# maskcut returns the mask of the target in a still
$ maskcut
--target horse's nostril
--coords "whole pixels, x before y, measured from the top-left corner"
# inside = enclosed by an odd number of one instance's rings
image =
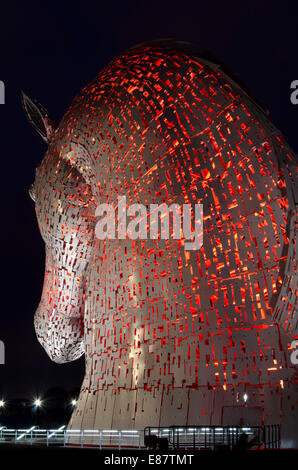
[[[29,191],[29,194],[31,198],[35,203],[36,201],[35,187],[34,182],[30,187],[28,193]]]

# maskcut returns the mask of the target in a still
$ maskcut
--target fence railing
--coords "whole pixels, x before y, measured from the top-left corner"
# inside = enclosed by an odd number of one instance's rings
[[[198,450],[205,449],[213,450],[225,448],[230,449],[280,449],[280,425],[268,425],[266,426],[248,426],[244,427],[236,426],[191,426],[153,427],[146,427],[144,431],[144,444],[152,449],[164,449],[168,448],[177,450],[198,449]]]
[[[36,426],[25,429],[12,429],[0,425],[0,443],[37,445],[36,444],[49,446],[53,445],[64,446],[73,445],[83,447],[112,448],[116,449],[143,448],[164,450],[168,449],[179,450],[195,449],[199,450],[204,449],[216,450],[224,447],[228,449],[240,448],[263,449],[280,449],[280,425],[270,425],[268,426],[255,426],[247,427],[231,426],[227,427],[217,426],[183,426],[161,427],[147,427],[143,430],[68,430],[65,425],[57,429],[42,429]]]
[[[36,426],[25,429],[13,429],[0,426],[0,443],[28,444],[32,445],[37,444],[49,446],[52,445],[58,445],[63,446],[74,445],[82,447],[97,447],[100,449],[104,447],[109,447],[117,449],[133,447],[138,448],[143,447],[143,431],[133,430],[67,430],[65,425],[57,429],[41,429]]]

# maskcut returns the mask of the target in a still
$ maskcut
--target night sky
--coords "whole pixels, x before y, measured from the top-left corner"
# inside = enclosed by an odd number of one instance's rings
[[[73,98],[111,59],[135,44],[161,38],[172,38],[192,42],[212,52],[236,72],[259,102],[270,111],[272,119],[285,136],[294,151],[298,152],[298,107],[290,103],[290,83],[298,78],[298,7],[291,1],[200,1],[175,0],[143,1],[61,1],[41,2],[27,1],[2,2],[0,9],[0,78],[6,86],[6,105],[0,105],[1,164],[1,313],[0,340],[4,341],[6,349],[6,365],[0,365],[0,397],[31,397],[55,386],[71,389],[81,384],[84,372],[84,359],[65,365],[52,363],[36,339],[33,326],[33,316],[40,299],[44,272],[44,246],[37,227],[33,201],[29,198],[28,189],[34,178],[35,169],[46,151],[45,143],[27,122],[21,107],[20,89],[40,101],[58,124]]]

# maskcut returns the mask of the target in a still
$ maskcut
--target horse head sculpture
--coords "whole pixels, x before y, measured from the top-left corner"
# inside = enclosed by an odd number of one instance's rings
[[[85,353],[86,371],[79,399],[70,424],[73,429],[142,429],[145,425],[199,424],[268,423],[278,421],[280,410],[289,422],[290,436],[294,421],[296,371],[290,360],[288,346],[297,328],[296,301],[297,271],[295,267],[296,174],[297,170],[295,156],[264,110],[258,105],[232,73],[213,58],[185,43],[157,42],[136,47],[117,58],[80,92],[57,128],[43,106],[23,95],[23,104],[28,118],[49,145],[30,191],[35,203],[39,227],[46,246],[46,271],[41,301],[35,315],[35,326],[38,339],[53,360],[61,363],[74,360]],[[98,239],[95,234],[98,204],[116,205],[120,195],[125,195],[127,204],[203,204],[204,240],[201,249],[186,251],[184,239]]]

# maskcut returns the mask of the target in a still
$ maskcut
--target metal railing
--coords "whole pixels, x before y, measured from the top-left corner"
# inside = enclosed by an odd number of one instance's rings
[[[213,450],[225,448],[230,449],[280,449],[280,425],[268,425],[266,426],[183,426],[161,427],[146,427],[144,431],[144,442],[146,446],[152,449],[163,449],[167,448],[177,450],[198,449],[196,450],[206,449]]]
[[[65,425],[57,429],[41,429],[34,425],[33,427],[25,429],[12,429],[5,427],[0,427],[0,443],[15,444],[27,444],[31,445],[36,444],[49,446],[54,445],[64,446],[97,447],[100,449],[104,447],[108,447],[116,449],[127,448],[139,448],[143,447],[143,431],[133,430],[67,430]]]
[[[279,425],[270,425],[266,426],[253,426],[249,427],[229,426],[183,426],[161,427],[146,427],[143,431],[133,430],[68,430],[65,425],[57,429],[40,429],[37,425],[26,429],[12,429],[0,425],[0,443],[15,444],[73,446],[121,449],[133,448],[185,450],[190,449],[196,450],[207,449],[214,450],[222,448],[231,449],[240,448],[263,449],[280,449],[280,429]]]

